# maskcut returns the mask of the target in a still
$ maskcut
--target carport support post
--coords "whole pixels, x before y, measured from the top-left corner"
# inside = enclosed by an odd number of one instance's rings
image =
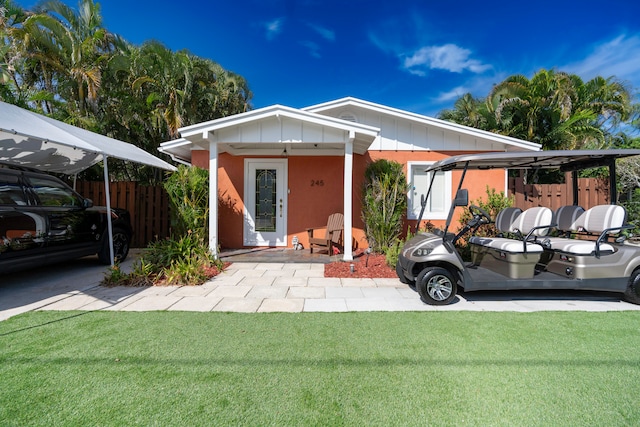
[[[111,213],[110,193],[110,189],[108,167],[108,156],[103,154],[103,166],[104,176],[105,190],[106,206],[107,228],[109,245],[110,257],[110,263],[113,268],[114,265],[114,258],[113,237],[113,233]]]
[[[206,131],[203,134],[203,138],[209,141],[209,225],[209,249],[212,255],[217,259],[218,257],[218,241],[217,237],[218,225],[218,150],[217,143],[213,141],[213,136],[212,132]]]
[[[349,261],[353,260],[352,237],[352,220],[353,215],[352,211],[353,175],[353,142],[355,138],[355,133],[350,130],[349,139],[345,144],[344,167],[344,188],[343,192],[344,202],[344,237],[343,241],[344,245],[343,252],[343,261]]]

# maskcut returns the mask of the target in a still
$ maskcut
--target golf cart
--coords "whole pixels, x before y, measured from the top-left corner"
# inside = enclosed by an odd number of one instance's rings
[[[640,304],[640,243],[629,242],[621,232],[634,226],[626,223],[626,210],[615,203],[615,159],[640,155],[640,150],[576,150],[571,151],[507,152],[460,155],[441,160],[429,166],[426,171],[431,173],[432,179],[423,203],[423,210],[432,189],[435,172],[461,170],[461,178],[443,230],[436,229],[430,232],[420,232],[406,243],[400,254],[396,269],[399,280],[417,289],[423,302],[432,305],[445,305],[454,300],[459,285],[466,292],[479,290],[558,289],[622,292],[628,302]],[[507,208],[500,212],[494,221],[487,212],[476,206],[468,206],[468,191],[461,187],[468,170],[527,169],[546,168],[572,172],[574,204],[553,211],[546,207],[533,207],[523,211],[518,208]],[[577,170],[604,166],[609,167],[611,204],[595,206],[586,210],[578,206]],[[457,234],[449,231],[455,207],[468,207],[472,218]],[[454,244],[464,236],[471,248],[471,261],[464,261]],[[500,234],[496,237],[482,237],[476,234],[485,224],[493,223]]]

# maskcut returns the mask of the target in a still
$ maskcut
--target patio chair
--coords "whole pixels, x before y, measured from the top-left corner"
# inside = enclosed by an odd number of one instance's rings
[[[330,256],[333,255],[334,247],[338,249],[342,250],[341,240],[344,223],[344,218],[342,213],[334,213],[329,216],[328,219],[324,238],[314,237],[314,230],[318,230],[312,228],[308,229],[309,243],[310,253],[313,253],[314,247],[321,248],[325,248]]]

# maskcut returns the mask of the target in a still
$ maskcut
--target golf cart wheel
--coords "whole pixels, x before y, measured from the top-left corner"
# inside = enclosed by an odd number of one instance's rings
[[[417,278],[416,285],[422,301],[427,304],[432,305],[447,305],[455,298],[457,289],[457,281],[450,271],[444,268],[438,267],[427,267],[421,271]]]
[[[114,259],[115,262],[121,262],[125,260],[128,254],[130,245],[130,237],[123,229],[117,228],[113,228],[113,237]],[[109,242],[108,235],[105,233],[102,247],[98,255],[100,262],[104,264],[111,264]]]
[[[625,299],[629,302],[636,304],[640,304],[640,269],[636,269],[631,275],[630,277],[628,286],[625,292]]]

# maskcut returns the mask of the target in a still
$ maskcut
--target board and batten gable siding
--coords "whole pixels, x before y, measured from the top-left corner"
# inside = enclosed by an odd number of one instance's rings
[[[345,138],[345,132],[337,129],[331,129],[314,123],[302,122],[285,117],[275,118],[271,117],[260,120],[243,124],[233,127],[217,130],[214,135],[214,142],[231,143],[254,143],[260,141],[284,142],[289,141],[311,141],[320,143],[330,141],[343,141]]]
[[[423,150],[430,151],[505,151],[504,142],[494,140],[496,135],[488,133],[486,139],[483,134],[485,132],[436,119],[410,113],[390,112],[352,105],[347,105],[320,111],[317,113],[336,118],[340,118],[380,129],[380,137],[375,140],[369,150],[419,151]]]

